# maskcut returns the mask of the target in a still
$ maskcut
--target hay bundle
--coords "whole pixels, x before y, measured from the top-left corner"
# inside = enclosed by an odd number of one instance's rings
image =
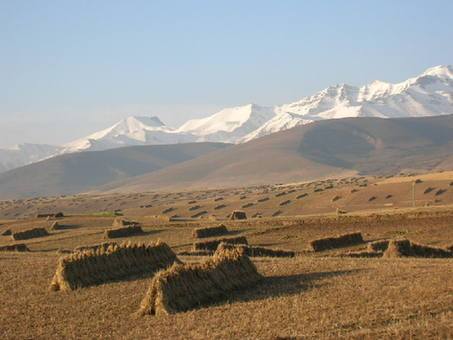
[[[64,229],[64,226],[55,221],[56,222],[51,223],[50,228],[49,226],[49,230],[53,231],[56,230],[60,230]]]
[[[240,210],[234,210],[231,214],[230,220],[243,220],[247,219],[247,216],[245,212]]]
[[[345,247],[364,243],[362,236],[360,232],[355,232],[353,233],[343,234],[341,235],[314,240],[310,242],[311,249],[314,251],[321,251],[329,249]]]
[[[407,239],[398,239],[396,240],[392,240],[389,242],[387,250],[384,253],[383,257],[389,258],[404,257],[413,257],[436,258],[446,258],[453,257],[453,253],[446,249],[424,245],[413,242]]]
[[[11,251],[24,252],[29,251],[28,247],[24,244],[14,244],[12,245],[0,246],[0,251]]]
[[[105,251],[111,246],[115,246],[119,245],[115,242],[103,242],[103,243],[85,246],[79,246],[75,248],[74,247],[74,252],[91,251],[95,251],[99,249],[103,249]]]
[[[215,236],[219,236],[223,235],[228,234],[228,230],[225,225],[221,225],[212,227],[209,227],[197,228],[193,230],[192,235],[195,238],[203,238]]]
[[[139,225],[139,223],[135,221],[128,220],[124,218],[118,218],[118,217],[114,219],[112,226],[115,227],[123,227],[130,226]]]
[[[58,262],[56,272],[51,283],[51,290],[70,290],[122,279],[137,275],[149,274],[168,267],[178,261],[176,256],[169,246],[164,243],[158,242],[154,245],[134,244],[126,243],[119,245],[111,245],[106,249],[100,248],[93,250],[78,252],[61,257]]]
[[[170,268],[157,274],[152,280],[149,288],[140,306],[140,314],[165,315],[185,311],[210,303],[224,299],[230,292],[254,286],[262,278],[249,258],[235,249],[216,251],[212,259],[200,264],[186,264],[174,265]]]
[[[193,249],[194,251],[203,250],[208,250],[215,251],[221,242],[232,244],[248,244],[247,240],[245,237],[241,236],[240,237],[228,238],[219,239],[207,241],[195,242],[193,245]]]
[[[109,229],[105,231],[105,237],[108,238],[113,238],[126,237],[143,234],[143,231],[140,225],[131,225],[129,226]]]
[[[17,232],[11,234],[12,239],[15,240],[23,240],[40,237],[46,236],[50,235],[49,234],[45,228],[35,228],[31,229]]]
[[[3,231],[1,235],[4,236],[8,236],[12,235],[12,233],[11,229],[5,229],[7,230]]]
[[[253,246],[242,244],[236,244],[220,243],[217,249],[218,251],[233,249],[237,249],[245,255],[252,257],[295,257],[295,251],[290,251],[278,249],[273,249],[261,247]]]
[[[367,246],[368,251],[382,252],[388,249],[389,240],[381,240],[379,241],[369,242]]]

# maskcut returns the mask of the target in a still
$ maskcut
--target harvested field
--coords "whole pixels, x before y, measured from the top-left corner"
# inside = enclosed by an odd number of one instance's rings
[[[213,258],[201,264],[179,264],[157,274],[153,279],[140,307],[140,314],[159,315],[166,315],[186,311],[206,304],[210,304],[226,298],[232,291],[254,287],[262,278],[249,258],[236,249],[216,251]]]
[[[383,256],[387,258],[408,257],[440,258],[449,258],[453,257],[453,254],[450,250],[441,248],[424,245],[413,242],[407,239],[400,239],[396,240],[391,240],[388,245],[388,247]]]
[[[324,238],[313,240],[310,243],[311,250],[316,251],[321,251],[329,249],[345,247],[364,243],[361,232],[355,232],[353,233],[344,234],[331,237]]]
[[[193,250],[195,251],[202,250],[206,250],[215,251],[220,243],[225,242],[223,243],[234,244],[248,244],[247,240],[245,237],[241,236],[239,237],[225,238],[206,241],[202,241],[196,242],[193,245]]]
[[[23,252],[29,251],[28,246],[27,248],[26,244],[20,243],[22,244],[14,244],[10,245],[0,246],[0,252],[8,251],[12,251]]]
[[[126,237],[143,234],[143,231],[140,225],[131,225],[129,226],[109,229],[105,231],[105,238],[115,238]]]
[[[26,240],[28,239],[41,237],[48,236],[49,234],[45,228],[34,228],[32,229],[15,232],[12,233],[11,236],[13,240]]]
[[[381,257],[383,256],[383,252],[364,250],[366,251],[350,251],[339,255],[340,257],[344,257],[363,258],[372,258]]]
[[[177,260],[176,256],[172,250],[164,243],[158,243],[151,245],[125,243],[121,245],[111,245],[107,249],[99,248],[87,251],[74,253],[60,258],[51,285],[51,290],[72,290],[89,286],[126,278],[136,275],[140,275],[152,273],[170,266]]]
[[[217,249],[218,250],[238,249],[241,252],[247,256],[252,257],[294,257],[296,252],[278,249],[274,249],[261,247],[242,244],[220,243]]]
[[[218,226],[198,228],[197,228],[193,230],[192,235],[195,238],[204,238],[208,237],[219,236],[228,234],[228,230],[225,225],[220,225]]]

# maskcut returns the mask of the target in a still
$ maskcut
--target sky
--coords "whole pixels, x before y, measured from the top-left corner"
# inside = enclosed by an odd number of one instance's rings
[[[419,74],[429,67],[442,64],[453,64],[453,0],[435,0],[429,1],[407,0],[394,1],[332,0],[319,1],[285,0],[198,1],[186,0],[143,1],[87,0],[70,1],[22,0],[0,0],[0,148],[26,142],[35,143],[61,144],[104,128],[129,115],[157,115],[170,126],[178,126],[188,119],[207,116],[224,107],[255,103],[263,105],[274,105],[292,102],[336,83],[363,85],[376,79],[392,82],[398,82]]]

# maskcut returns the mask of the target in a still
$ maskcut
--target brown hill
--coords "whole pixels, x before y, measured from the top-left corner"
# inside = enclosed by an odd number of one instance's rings
[[[111,183],[103,187],[101,191],[121,192],[163,189],[177,189],[238,186],[303,181],[329,177],[337,177],[356,173],[365,174],[392,174],[405,170],[429,170],[449,167],[445,159],[452,155],[453,137],[453,116],[393,119],[365,118],[351,118],[321,121],[274,134],[243,144],[228,148],[148,174],[121,182]]]

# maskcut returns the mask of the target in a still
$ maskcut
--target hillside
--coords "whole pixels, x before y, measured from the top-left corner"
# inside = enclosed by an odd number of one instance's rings
[[[101,189],[108,191],[142,191],[158,189],[175,189],[237,186],[304,181],[332,176],[339,177],[356,173],[365,174],[393,174],[403,170],[416,170],[421,171],[445,167],[449,164],[444,161],[451,153],[453,142],[453,116],[447,116],[416,118],[386,119],[364,117],[321,121],[277,133],[175,165],[166,169],[141,176],[119,183],[111,183]]]
[[[113,181],[127,178],[158,170],[180,162],[185,161],[219,149],[225,148],[229,144],[215,143],[191,143],[185,144],[142,146],[136,146],[100,151],[82,152],[62,155],[0,174],[0,198],[14,198],[32,196],[41,196],[67,194],[80,192]]]

